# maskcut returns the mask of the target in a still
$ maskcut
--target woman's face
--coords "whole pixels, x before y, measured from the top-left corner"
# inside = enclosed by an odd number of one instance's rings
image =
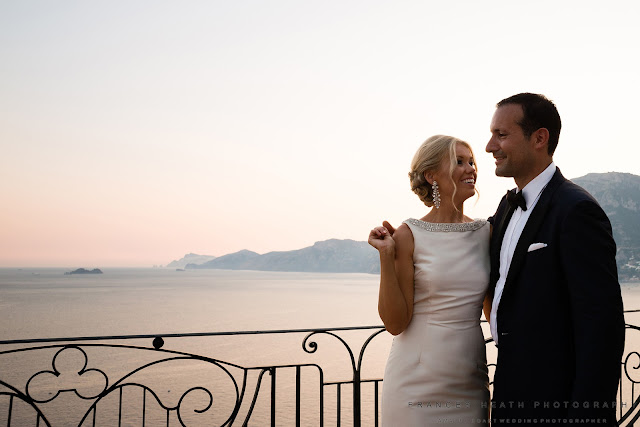
[[[454,199],[455,204],[461,203],[475,194],[475,185],[477,176],[474,159],[470,150],[465,145],[458,143],[456,146],[456,166],[450,176],[450,164],[449,159],[443,160],[440,170],[433,176],[437,181],[442,201],[451,199],[454,189],[457,189]]]

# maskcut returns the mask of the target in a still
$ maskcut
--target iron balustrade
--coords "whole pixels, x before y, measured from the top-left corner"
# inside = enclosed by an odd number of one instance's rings
[[[385,332],[384,326],[364,326],[311,329],[288,329],[224,332],[154,334],[4,340],[0,344],[0,425],[68,426],[121,425],[125,423],[146,426],[167,425],[197,426],[266,425],[286,424],[324,426],[330,413],[334,421],[331,425],[379,425],[381,378],[363,378],[363,360],[371,342]],[[165,340],[222,337],[294,336],[301,335],[301,355],[313,356],[318,351],[320,338],[328,338],[345,351],[348,358],[346,378],[329,380],[321,363],[308,362],[247,366],[191,352],[165,348]],[[618,401],[619,425],[632,426],[640,417],[640,351],[626,348],[622,362]],[[293,395],[284,406],[284,418],[278,415],[283,412],[281,394],[290,395],[292,391],[283,387],[278,378],[291,379]],[[628,346],[640,338],[631,335],[640,331],[640,326],[626,324]],[[174,376],[195,375],[195,384],[177,384]],[[363,387],[374,408],[363,413]],[[361,335],[355,348],[344,335],[356,332]],[[328,395],[335,401],[335,409],[326,404]],[[246,348],[253,355],[259,355],[260,348]],[[258,405],[262,408],[262,418],[255,415]],[[172,395],[168,383],[179,389]],[[287,353],[289,359],[295,359],[295,355]],[[141,345],[132,342],[141,340],[145,343]],[[343,399],[350,404],[343,406]]]

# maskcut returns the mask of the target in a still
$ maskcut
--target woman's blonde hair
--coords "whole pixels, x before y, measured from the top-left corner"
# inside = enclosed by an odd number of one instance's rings
[[[433,187],[425,177],[425,172],[434,172],[440,169],[442,162],[448,158],[450,162],[449,171],[449,177],[452,181],[452,175],[457,163],[456,148],[456,144],[462,144],[470,150],[472,159],[474,159],[473,151],[470,145],[464,141],[454,137],[443,135],[436,135],[429,138],[419,147],[412,160],[409,175],[411,185],[411,189],[415,192],[425,205],[430,207],[434,205],[433,196]],[[454,182],[454,192],[452,196],[452,200],[455,195],[457,187]]]

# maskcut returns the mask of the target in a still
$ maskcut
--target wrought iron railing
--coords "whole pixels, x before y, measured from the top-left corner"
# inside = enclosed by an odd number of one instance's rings
[[[363,362],[371,343],[378,337],[390,338],[382,326],[172,334],[30,339],[0,341],[0,426],[81,426],[116,425],[167,426],[326,425],[379,426],[381,373],[368,378],[363,377]],[[619,425],[632,426],[640,417],[640,354],[637,350],[640,337],[632,336],[640,327],[627,323],[627,348],[621,364],[622,375],[618,399]],[[225,349],[219,345],[194,346],[193,339],[222,339],[268,337],[270,341],[285,341],[274,354],[300,363],[248,364],[222,360],[212,356]],[[264,346],[252,347],[242,343],[233,350],[242,360],[263,359],[267,351]],[[334,370],[345,351],[349,362],[338,371],[339,380],[328,378],[327,371]],[[317,357],[321,346],[334,346],[324,357]],[[180,351],[166,344],[165,340],[188,348]],[[297,342],[297,355],[289,344]],[[285,340],[276,337],[294,337]]]
[[[374,387],[375,410],[367,416],[377,425],[380,379],[361,379],[363,357],[370,342],[385,331],[381,326],[332,328],[146,335],[134,335],[12,340],[0,342],[0,425],[68,426],[121,425],[133,414],[135,424],[152,426],[161,425],[209,426],[289,424],[308,425],[311,417],[314,425],[326,425],[326,393],[334,393],[333,424],[339,425],[349,417],[347,424],[360,425],[363,418],[361,411],[362,386],[371,383]],[[195,353],[167,348],[164,340],[179,339],[257,336],[299,335],[298,351],[312,357],[319,348],[319,338],[324,335],[334,340],[346,351],[349,361],[348,378],[334,382],[326,379],[325,368],[318,363],[292,363],[246,366]],[[283,416],[277,411],[277,404],[282,402],[277,393],[288,393],[279,388],[278,380],[281,376],[293,381],[293,397],[284,403],[293,403]],[[366,333],[366,337],[357,354],[343,335],[352,332]],[[192,385],[176,379],[182,372],[198,372]],[[350,399],[344,398],[343,391],[350,388]],[[347,412],[342,404],[346,399],[351,403]],[[289,360],[296,358],[288,351]],[[249,352],[261,349],[245,348]],[[260,414],[255,410],[262,405]],[[176,391],[172,396],[170,386]]]

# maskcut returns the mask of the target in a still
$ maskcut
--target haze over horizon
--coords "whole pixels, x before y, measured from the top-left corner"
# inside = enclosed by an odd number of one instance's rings
[[[638,54],[640,2],[614,0],[605,4],[541,1],[536,7],[500,0],[489,5],[471,1],[451,3],[359,1],[310,3],[279,0],[226,2],[196,1],[182,4],[168,1],[98,2],[33,0],[0,3],[0,149],[0,267],[120,267],[162,265],[191,252],[219,256],[246,248],[259,253],[300,248],[331,238],[365,240],[370,228],[385,219],[397,224],[407,217],[422,217],[427,210],[409,188],[407,170],[416,148],[431,134],[452,134],[468,141],[476,151],[480,200],[467,202],[464,212],[473,217],[488,217],[513,180],[495,177],[492,156],[484,152],[496,101],[522,91],[544,93],[557,104],[564,126],[554,161],[567,178],[612,171],[640,174],[640,148],[634,127],[640,95]]]

